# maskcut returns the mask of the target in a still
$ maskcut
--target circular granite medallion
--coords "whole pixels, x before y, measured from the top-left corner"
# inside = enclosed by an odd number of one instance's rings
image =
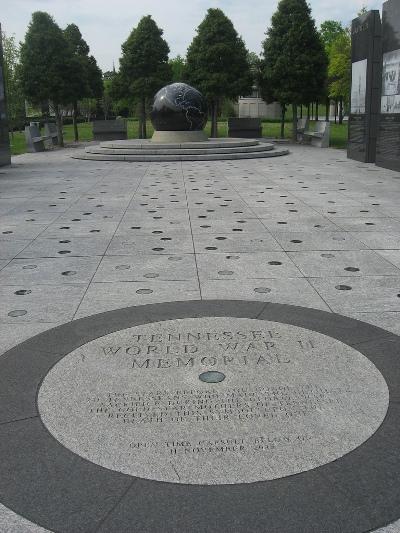
[[[134,476],[161,481],[195,484],[233,484],[275,479],[311,469],[339,458],[360,445],[376,431],[386,415],[389,398],[386,382],[375,366],[357,350],[328,336],[291,325],[253,319],[212,317],[169,320],[130,328],[104,336],[80,347],[63,358],[46,376],[38,396],[39,411],[43,422],[56,439],[69,449],[96,464]]]
[[[120,309],[79,319],[42,333],[9,350],[0,359],[0,492],[2,504],[48,530],[66,533],[93,531],[101,533],[144,532],[209,531],[221,533],[257,531],[347,533],[372,531],[399,519],[400,499],[400,337],[380,328],[332,313],[276,303],[214,300],[206,301],[170,302]]]

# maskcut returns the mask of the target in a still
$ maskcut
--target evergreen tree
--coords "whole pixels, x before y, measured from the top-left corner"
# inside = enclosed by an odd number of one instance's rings
[[[311,15],[311,10],[305,0],[280,0],[278,7],[272,18],[272,22],[263,45],[264,59],[260,82],[263,94],[269,100],[276,100],[281,104],[283,111],[282,124],[284,124],[284,113],[287,105],[292,103],[293,113],[293,140],[296,140],[297,114],[297,105],[307,104],[319,98],[325,85],[327,73],[327,56],[322,42]]]
[[[248,60],[248,53],[242,39],[237,33],[232,23],[220,9],[209,8],[206,16],[197,29],[197,34],[188,48],[187,57],[187,65],[185,71],[185,77],[189,83],[201,91],[210,103],[212,121],[211,136],[217,138],[217,120],[218,108],[222,102],[223,98],[233,99],[246,94],[252,89],[252,75],[250,71]]]
[[[58,133],[59,145],[63,147],[63,139],[61,105],[70,103],[72,100],[70,88],[70,81],[77,66],[62,30],[48,13],[38,11],[33,14],[24,41],[21,46],[20,59],[20,78],[25,97],[34,104],[40,104],[45,101],[51,101],[55,112]]]
[[[149,101],[159,89],[171,80],[171,70],[168,60],[169,47],[166,41],[162,38],[163,32],[150,15],[142,18],[137,27],[133,29],[128,38],[122,46],[122,56],[120,60],[120,71],[113,81],[113,95],[122,98],[128,96],[139,102],[140,106],[139,125],[139,138],[146,138],[146,108]]]
[[[83,38],[77,25],[73,24],[69,24],[64,31],[64,35],[67,41],[74,59],[75,68],[69,82],[69,88],[72,98],[74,135],[75,141],[79,141],[77,124],[78,106],[78,101],[87,98],[101,98],[103,90],[102,72],[97,65],[95,58],[89,55],[89,47]]]

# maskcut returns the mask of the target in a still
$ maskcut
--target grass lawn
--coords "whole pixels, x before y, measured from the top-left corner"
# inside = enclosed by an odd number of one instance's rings
[[[347,124],[331,124],[331,147],[338,148],[346,148],[347,140]],[[10,137],[12,155],[18,155],[26,152],[26,146],[24,132],[15,132]],[[268,137],[279,138],[280,134],[280,123],[276,122],[263,122],[263,136]],[[91,123],[82,123],[78,124],[79,132],[80,141],[88,141],[92,140],[92,128]],[[138,138],[138,120],[128,119],[128,138]],[[72,124],[64,126],[64,138],[67,143],[72,142],[74,137]],[[218,122],[218,137],[227,137],[227,121]],[[290,138],[292,131],[292,123],[285,123],[285,138]],[[150,121],[148,121],[147,128],[147,134],[150,138],[154,131]],[[210,136],[211,124],[212,123],[208,122],[204,131]]]

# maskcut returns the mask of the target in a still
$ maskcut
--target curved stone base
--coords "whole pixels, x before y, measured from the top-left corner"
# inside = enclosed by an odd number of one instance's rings
[[[197,131],[155,131],[152,137],[151,141],[154,143],[175,143],[198,142],[204,142],[208,140],[208,138],[202,129]]]
[[[277,149],[273,144],[251,139],[212,138],[205,141],[173,142],[171,138],[168,142],[157,142],[153,140],[134,140],[103,142],[99,145],[87,147],[85,152],[73,154],[73,158],[78,159],[112,161],[145,162],[180,161],[223,160],[232,160],[277,157],[288,154],[289,150],[281,148]],[[174,132],[178,133],[196,133],[194,132]]]

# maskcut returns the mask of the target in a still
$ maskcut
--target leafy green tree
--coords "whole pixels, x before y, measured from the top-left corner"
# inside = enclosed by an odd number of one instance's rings
[[[172,75],[171,80],[173,83],[178,82],[183,82],[184,80],[184,72],[186,64],[185,59],[179,55],[169,60],[169,64],[171,68]]]
[[[327,74],[327,58],[325,50],[311,14],[311,9],[305,0],[280,0],[278,7],[272,18],[272,22],[263,45],[264,60],[260,82],[263,96],[269,101],[274,100],[279,102],[282,107],[282,134],[283,132],[285,111],[288,104],[292,104],[293,114],[293,140],[296,140],[297,118],[297,106],[315,101],[319,98],[324,87]]]
[[[328,70],[329,82],[329,93],[332,98],[339,102],[339,123],[343,122],[343,103],[348,104],[350,96],[351,76],[351,39],[350,32],[347,30],[337,36],[330,47],[329,56],[329,66]]]
[[[337,38],[337,37],[341,35],[346,31],[340,22],[333,20],[326,20],[321,24],[320,29],[320,35],[326,51],[329,54],[330,49],[333,43]]]
[[[83,38],[77,25],[73,24],[69,24],[64,31],[64,35],[69,45],[71,53],[74,59],[75,69],[72,76],[69,81],[69,88],[72,98],[74,135],[75,141],[79,140],[77,123],[78,109],[78,101],[87,98],[101,98],[103,90],[103,86],[102,73],[98,66],[94,57],[89,55],[89,47]]]
[[[63,32],[51,16],[47,13],[38,11],[33,14],[24,41],[21,45],[20,62],[20,74],[23,91],[26,98],[35,104],[50,100],[55,113],[59,140],[59,145],[63,147],[62,117],[61,108],[62,104],[69,104],[73,99],[70,82],[74,75],[77,65]]]
[[[4,65],[4,73],[5,89],[7,97],[7,113],[9,124],[11,131],[11,135],[13,135],[14,128],[23,124],[25,119],[25,101],[20,81],[18,75],[19,48],[16,44],[14,35],[8,36],[3,31],[1,35],[2,41]]]
[[[210,103],[212,123],[211,132],[211,137],[217,137],[217,120],[218,108],[224,98],[233,99],[248,93],[251,89],[253,80],[248,61],[248,53],[242,39],[237,33],[230,19],[219,9],[209,8],[206,16],[197,29],[197,34],[188,48],[187,57],[187,65],[185,71],[185,77],[189,83],[201,91]]]
[[[321,24],[320,29],[320,35],[325,48],[326,53],[328,57],[328,77],[326,85],[326,120],[329,120],[329,111],[330,103],[331,99],[335,99],[335,106],[336,104],[336,100],[335,96],[331,94],[331,87],[332,79],[329,74],[332,56],[331,51],[333,45],[336,40],[346,33],[346,29],[342,25],[340,22],[333,20],[326,20]]]
[[[157,25],[150,15],[142,18],[122,46],[122,56],[120,60],[120,71],[113,81],[113,93],[120,98],[129,97],[140,104],[139,127],[139,138],[146,138],[146,108],[149,101],[159,89],[171,80],[171,68],[168,62],[169,47],[166,41],[162,38],[163,32]]]

